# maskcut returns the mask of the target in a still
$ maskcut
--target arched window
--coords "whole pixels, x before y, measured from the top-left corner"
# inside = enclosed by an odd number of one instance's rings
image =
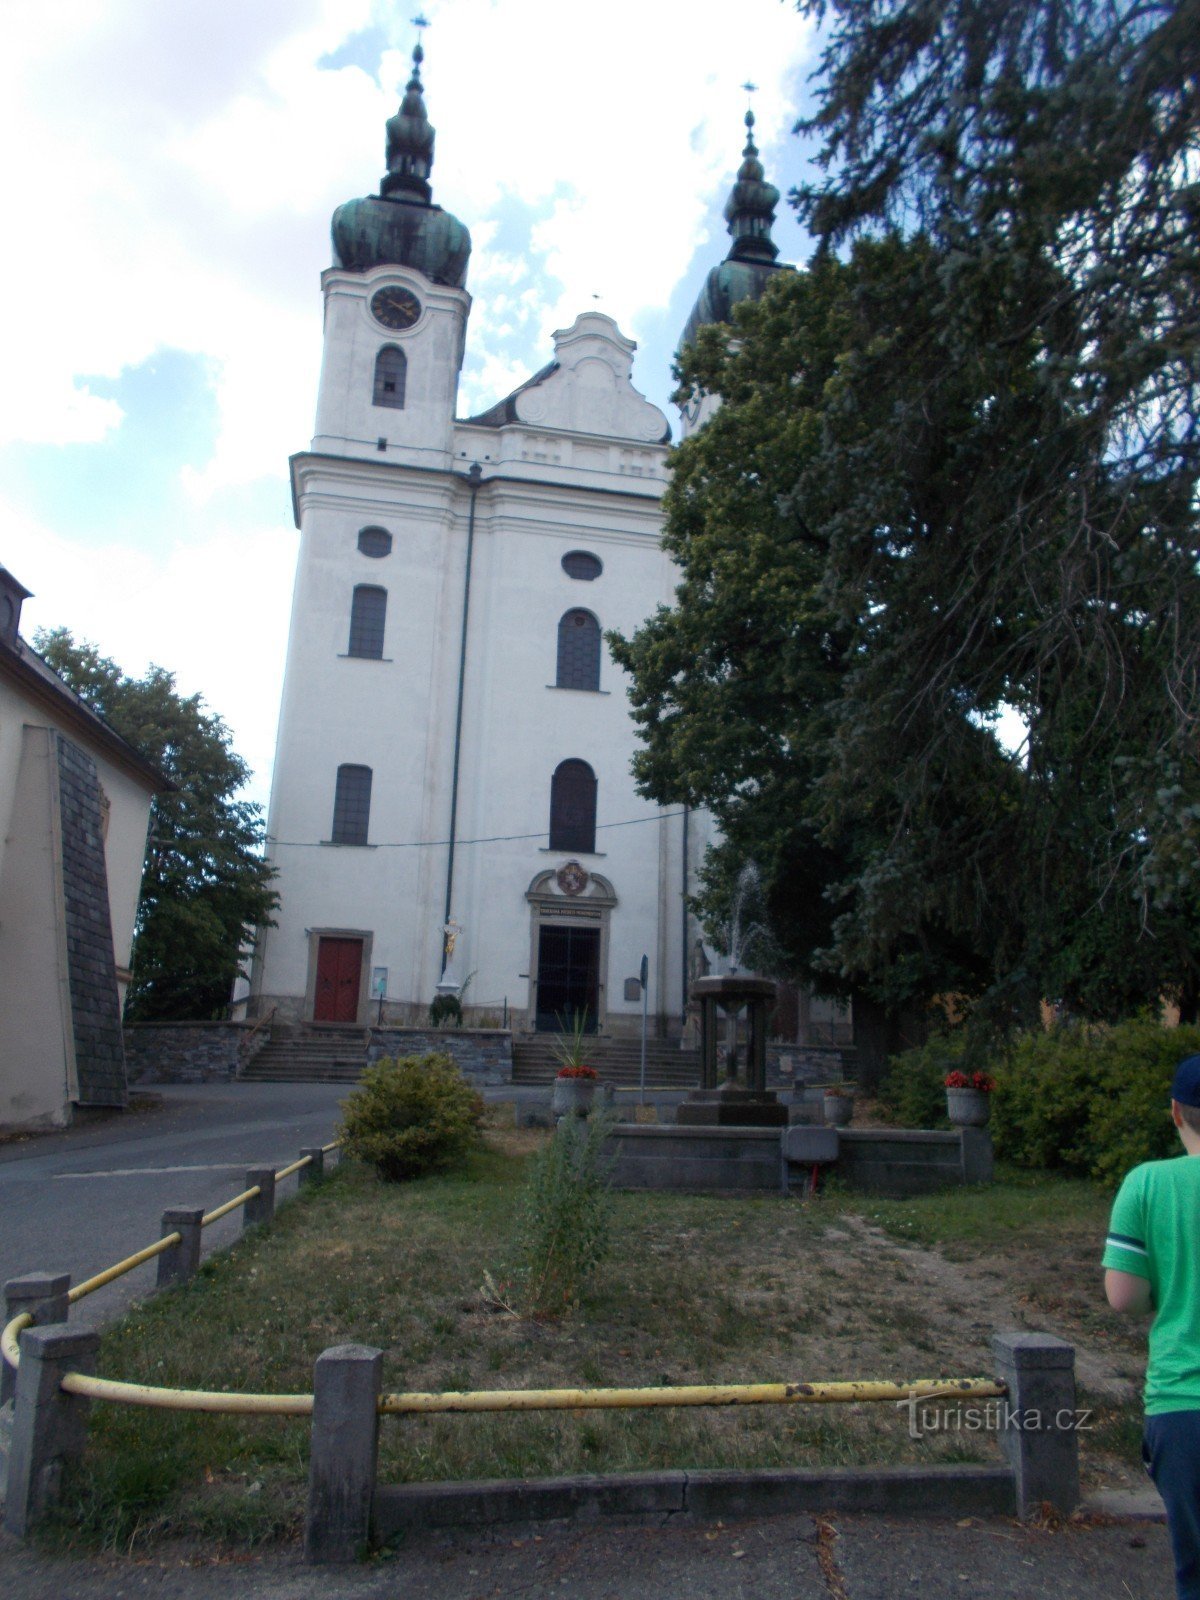
[[[349,656],[381,659],[383,651],[387,598],[386,589],[370,585],[356,585],[353,592],[348,649]]]
[[[591,553],[579,550],[569,552],[563,556],[561,563],[563,569],[570,578],[586,581],[594,581],[604,570],[599,558]]]
[[[372,779],[372,769],[366,766],[348,764],[338,766],[331,837],[333,843],[347,845],[367,845],[368,835]]]
[[[597,781],[590,766],[580,759],[568,759],[560,764],[553,774],[551,788],[549,843],[550,849],[591,853],[595,852]]]
[[[392,535],[386,530],[375,525],[360,529],[357,540],[357,547],[360,552],[371,558],[382,558],[388,556],[392,549]]]
[[[403,408],[405,404],[406,370],[407,363],[403,351],[395,346],[384,346],[378,353],[375,366],[373,402],[376,406]]]
[[[589,611],[574,609],[562,615],[558,628],[556,686],[594,691],[599,689],[601,646],[601,631],[598,621]]]

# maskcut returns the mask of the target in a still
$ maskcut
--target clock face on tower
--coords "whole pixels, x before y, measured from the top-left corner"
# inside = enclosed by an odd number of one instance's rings
[[[375,319],[386,328],[395,330],[412,327],[421,315],[421,303],[411,291],[404,287],[391,286],[379,289],[371,298],[370,309]]]

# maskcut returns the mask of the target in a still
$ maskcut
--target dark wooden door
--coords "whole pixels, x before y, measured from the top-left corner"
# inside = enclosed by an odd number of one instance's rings
[[[574,1028],[576,1016],[586,1016],[585,1031],[591,1033],[597,1030],[600,938],[600,929],[550,926],[540,929],[536,1018],[537,1031],[561,1031]]]
[[[318,949],[316,989],[314,1004],[314,1021],[357,1023],[361,977],[362,945],[361,939],[320,937]]]

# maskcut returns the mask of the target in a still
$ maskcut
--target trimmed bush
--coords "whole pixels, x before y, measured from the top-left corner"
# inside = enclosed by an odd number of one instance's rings
[[[989,1053],[969,1044],[965,1031],[935,1037],[922,1047],[892,1057],[879,1093],[883,1108],[902,1127],[946,1128],[944,1080],[949,1071],[985,1069],[996,1078],[990,1126],[998,1156],[1019,1166],[1060,1171],[1116,1184],[1134,1164],[1176,1155],[1181,1147],[1169,1115],[1169,1088],[1176,1064],[1183,1056],[1200,1052],[1200,1027],[1166,1028],[1153,1017],[1138,1017],[1116,1025],[1069,1023],[1022,1033],[1005,1049]]]
[[[1179,1154],[1181,1146],[1169,1115],[1169,1089],[1175,1066],[1182,1057],[1200,1051],[1200,1027],[1165,1028],[1154,1018],[1140,1017],[1113,1026],[1069,1024],[1022,1036],[997,1066],[992,1125],[998,1155],[1023,1166],[1050,1167],[1116,1184],[1134,1164]]]
[[[431,1053],[422,1057],[384,1058],[366,1070],[360,1084],[342,1104],[343,1119],[339,1132],[344,1153],[375,1166],[383,1178],[396,1182],[449,1168],[463,1161],[476,1140],[484,1109],[483,1099],[466,1081],[448,1054]]]
[[[975,1063],[967,1061],[966,1036],[961,1032],[931,1037],[924,1045],[891,1057],[877,1095],[885,1113],[903,1127],[934,1129],[950,1127],[946,1112],[944,1079],[952,1070],[968,1070]]]

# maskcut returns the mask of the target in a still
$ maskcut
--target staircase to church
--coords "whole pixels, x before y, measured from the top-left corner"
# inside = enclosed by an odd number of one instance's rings
[[[318,1030],[291,1033],[273,1029],[269,1041],[246,1067],[241,1076],[246,1082],[322,1082],[333,1081],[358,1082],[366,1064],[366,1029],[361,1027],[323,1028]]]
[[[648,1038],[646,1045],[646,1081],[648,1086],[685,1089],[698,1086],[700,1079],[700,1051],[682,1050],[676,1044]],[[588,1058],[602,1080],[622,1087],[637,1086],[640,1080],[640,1040],[598,1035],[589,1042]],[[556,1074],[560,1063],[555,1052],[555,1035],[514,1036],[513,1053],[513,1083],[520,1085],[550,1084]]]

